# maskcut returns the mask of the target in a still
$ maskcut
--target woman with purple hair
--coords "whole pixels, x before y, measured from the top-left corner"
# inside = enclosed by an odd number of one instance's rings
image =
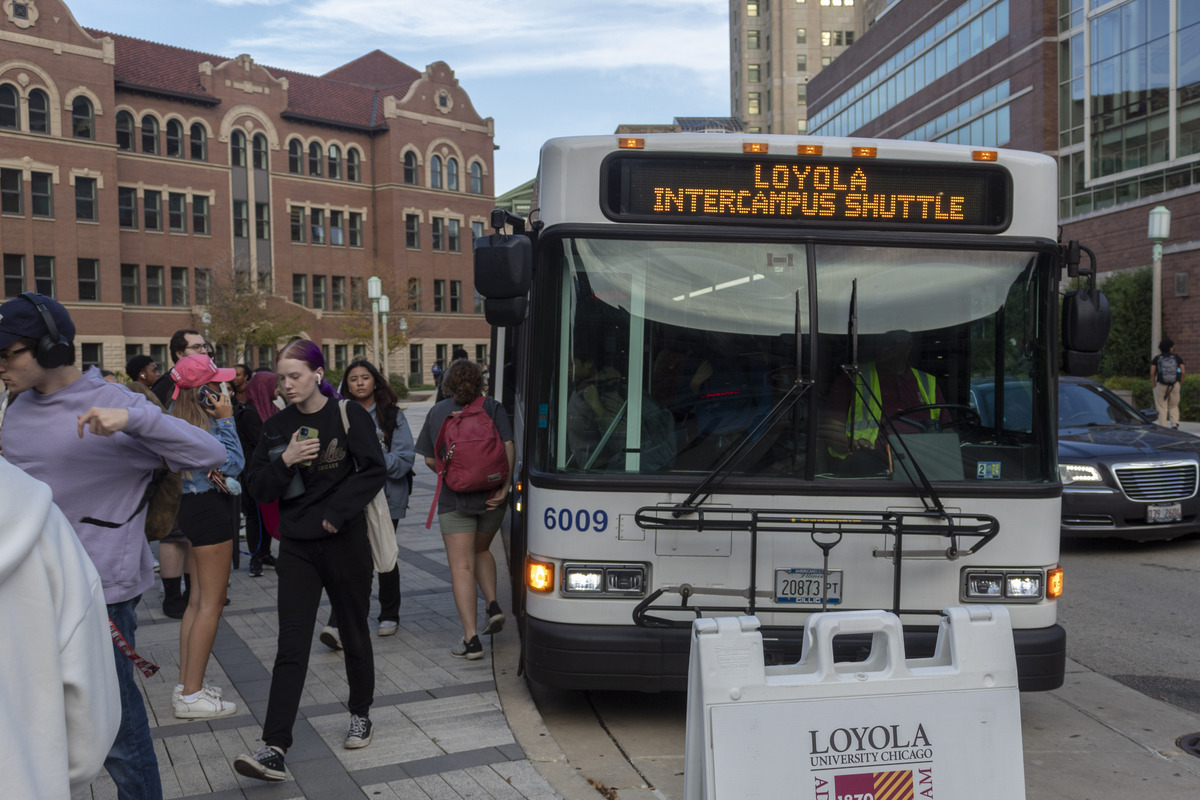
[[[235,409],[235,423],[248,468],[254,451],[261,437],[263,422],[271,417],[278,410],[274,403],[277,393],[278,377],[272,372],[264,370],[253,374],[245,388],[247,402]],[[261,504],[254,500],[247,491],[241,494],[242,509],[246,522],[246,543],[251,548],[249,570],[250,577],[260,577],[263,573],[264,566],[275,566],[275,560],[271,553],[271,538],[278,538],[278,503]]]
[[[368,620],[373,564],[364,509],[385,484],[385,463],[370,415],[357,403],[346,403],[349,431],[344,428],[338,395],[324,378],[325,364],[320,348],[310,340],[300,339],[288,343],[278,354],[276,365],[280,388],[289,406],[265,420],[248,471],[248,490],[258,502],[280,501],[279,550],[276,563],[279,627],[277,649],[263,731],[264,746],[252,755],[239,755],[234,762],[237,773],[260,780],[281,781],[286,778],[284,757],[293,740],[292,730],[301,700],[321,593],[325,591],[338,618],[345,659],[351,717],[344,748],[363,748],[371,742],[372,726],[368,716],[374,693],[374,662]],[[297,475],[304,485],[300,488],[293,482]]]

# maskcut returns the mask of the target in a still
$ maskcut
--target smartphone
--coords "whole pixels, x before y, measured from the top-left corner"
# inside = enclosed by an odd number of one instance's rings
[[[200,386],[198,393],[198,400],[201,406],[206,409],[211,410],[215,409],[216,405],[216,393],[207,386]]]
[[[317,429],[307,426],[302,426],[298,432],[297,441],[302,442],[320,438]],[[301,462],[300,463],[305,466],[309,466],[312,464],[312,460]]]

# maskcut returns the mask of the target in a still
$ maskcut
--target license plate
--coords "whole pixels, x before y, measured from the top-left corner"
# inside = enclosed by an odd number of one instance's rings
[[[1176,522],[1182,520],[1182,511],[1180,503],[1173,503],[1169,504],[1152,504],[1147,506],[1146,519],[1148,523],[1167,522]]]
[[[830,570],[828,581],[824,581],[824,570],[817,568],[793,568],[791,569],[776,569],[775,574],[775,600],[780,603],[793,603],[803,605],[821,605],[823,595],[822,582],[826,582],[828,603],[832,605],[840,604],[842,593],[842,570]]]

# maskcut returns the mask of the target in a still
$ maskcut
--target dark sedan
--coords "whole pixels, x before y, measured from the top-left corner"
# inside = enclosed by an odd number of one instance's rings
[[[1059,384],[1058,435],[1059,474],[1063,484],[1062,532],[1065,537],[1113,537],[1140,541],[1167,540],[1200,531],[1200,497],[1197,492],[1200,475],[1200,437],[1154,424],[1105,387],[1087,379],[1062,377]]]

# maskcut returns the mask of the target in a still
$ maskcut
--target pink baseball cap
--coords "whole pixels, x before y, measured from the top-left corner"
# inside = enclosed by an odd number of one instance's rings
[[[233,380],[236,375],[236,370],[232,368],[218,368],[209,356],[205,354],[193,354],[180,359],[170,371],[171,377],[175,384],[175,389],[172,395],[173,399],[178,397],[180,388],[196,388],[212,382],[223,382]]]

